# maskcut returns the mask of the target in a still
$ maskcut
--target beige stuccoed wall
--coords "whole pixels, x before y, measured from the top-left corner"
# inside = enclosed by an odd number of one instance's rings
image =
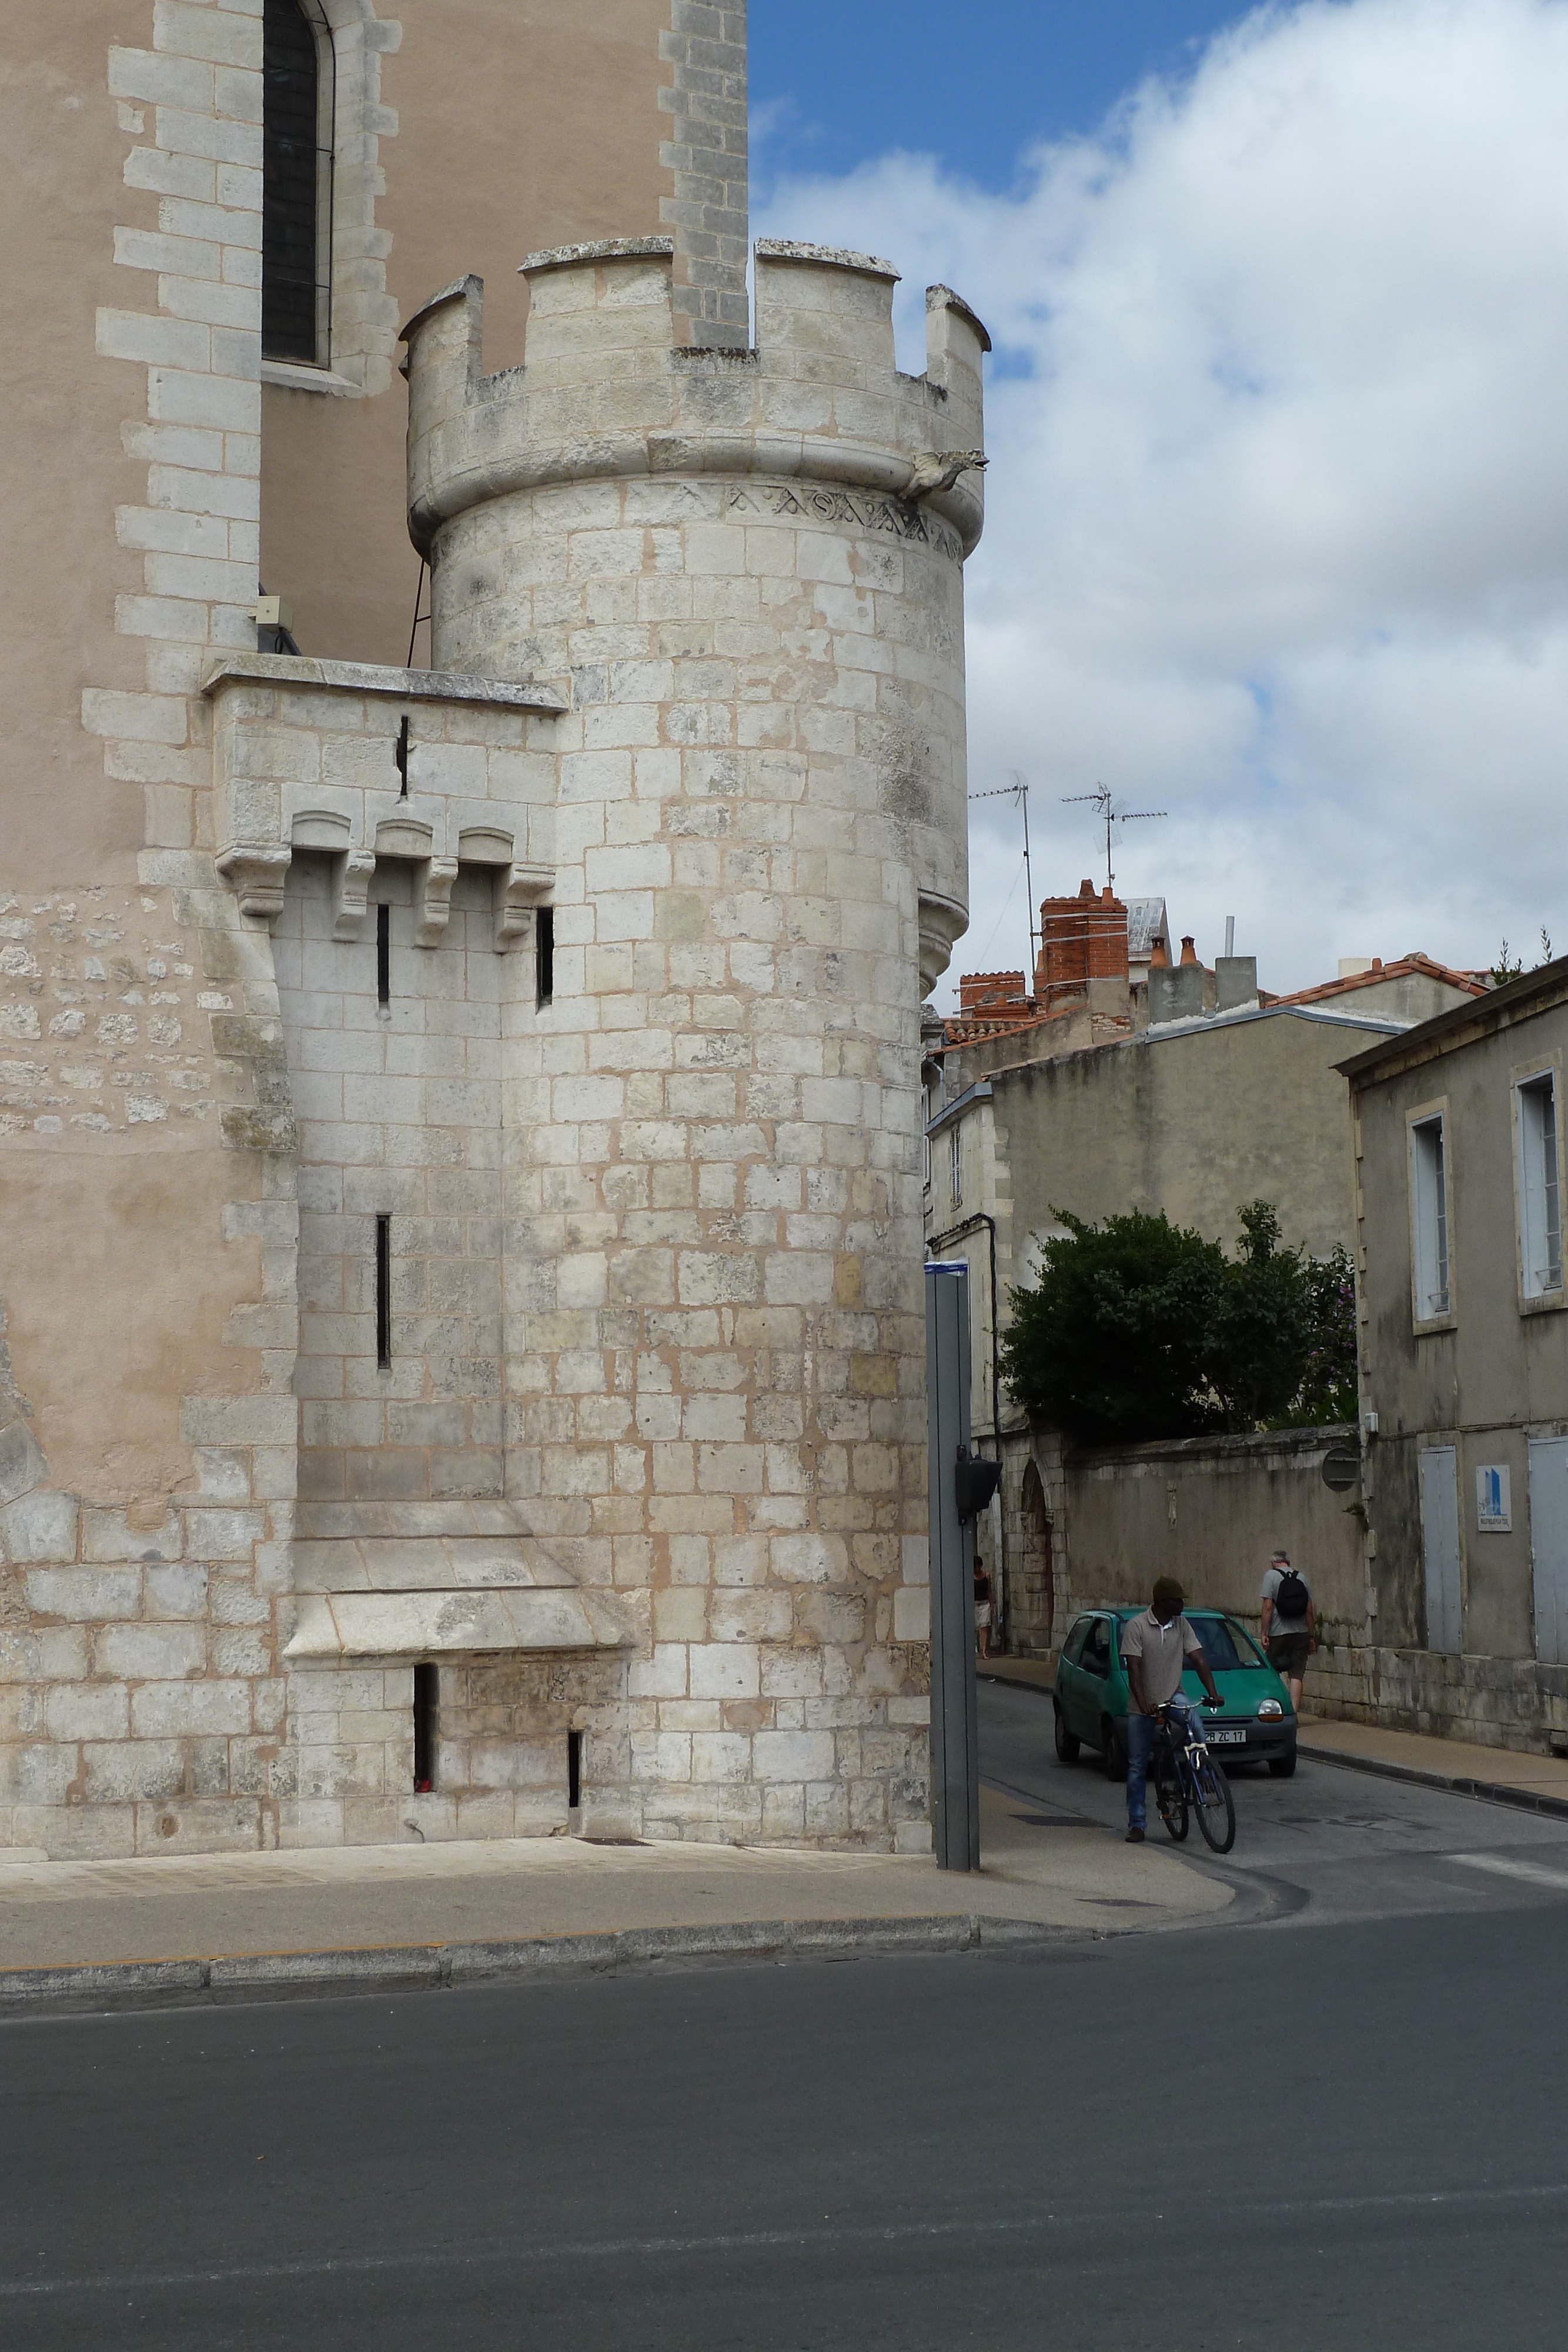
[[[267,385],[263,394],[262,576],[269,592],[289,596],[301,649],[323,656],[397,664],[407,659],[419,566],[405,528],[403,488],[406,398],[396,372],[396,327],[433,289],[472,268],[490,288],[486,327],[495,365],[520,361],[528,296],[517,266],[529,250],[600,236],[653,233],[675,180],[660,154],[671,123],[658,99],[673,70],[659,52],[671,21],[671,0],[599,0],[580,8],[496,6],[493,0],[419,0],[419,5],[384,6],[371,31],[377,79],[375,253],[384,257],[385,310],[371,334],[367,396],[358,398]],[[428,658],[428,633],[421,629],[415,659]]]
[[[1324,1254],[1353,1240],[1352,1160],[1347,1088],[1335,1066],[1376,1039],[1375,1028],[1271,1013],[1261,1018],[1214,1023],[992,1074],[998,1160],[1009,1178],[1015,1245],[1021,1251],[1029,1235],[1057,1231],[1056,1208],[1092,1221],[1133,1209],[1162,1211],[1173,1221],[1231,1247],[1239,1236],[1238,1207],[1261,1196],[1278,1208],[1285,1243]]]
[[[0,510],[6,520],[0,577],[0,645],[5,646],[5,726],[0,759],[5,803],[5,855],[0,878],[17,888],[131,877],[141,837],[142,797],[135,783],[105,777],[101,745],[80,723],[83,688],[142,685],[140,652],[114,635],[115,594],[141,587],[141,559],[115,543],[115,506],[141,499],[146,470],[123,449],[120,429],[145,370],[95,356],[95,312],[125,296],[114,261],[114,224],[156,214],[155,201],[124,187],[121,167],[130,143],[106,71],[110,45],[145,37],[151,0],[7,0],[0,62],[0,225],[11,324],[0,360],[7,427],[0,439]]]

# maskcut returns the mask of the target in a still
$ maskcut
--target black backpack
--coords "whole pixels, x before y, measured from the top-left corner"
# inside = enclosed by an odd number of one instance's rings
[[[1305,1617],[1310,1604],[1309,1589],[1303,1578],[1292,1568],[1287,1567],[1281,1574],[1274,1598],[1275,1615],[1296,1619]]]

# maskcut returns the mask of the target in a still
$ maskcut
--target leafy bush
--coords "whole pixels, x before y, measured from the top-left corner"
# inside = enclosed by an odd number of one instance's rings
[[[1197,1233],[1141,1211],[1107,1218],[1098,1226],[1057,1211],[1066,1232],[1045,1244],[1040,1280],[1011,1292],[1013,1319],[1000,1349],[1004,1378],[1014,1398],[1083,1443],[1124,1443],[1352,1418],[1356,1411],[1354,1283],[1343,1248],[1324,1261],[1281,1245],[1277,1213],[1259,1200],[1239,1211],[1243,1234],[1234,1259]]]

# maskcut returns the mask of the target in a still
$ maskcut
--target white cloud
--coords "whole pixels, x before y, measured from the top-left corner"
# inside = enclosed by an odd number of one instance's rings
[[[1166,892],[1174,924],[1216,953],[1226,913],[1275,988],[1332,976],[1339,954],[1426,951],[1471,964],[1548,925],[1566,939],[1568,724],[1568,0],[1311,0],[1261,12],[1214,43],[1190,82],[1142,87],[1096,142],[1040,150],[1018,196],[984,194],[918,156],[891,155],[845,178],[783,183],[769,192],[757,227],[887,252],[913,277],[897,307],[902,364],[918,366],[925,280],[954,283],[988,321],[999,359],[988,393],[990,520],[968,581],[971,789],[1030,773],[1037,890],[1071,888],[1096,866],[1092,812],[1059,805],[1103,779],[1132,806],[1168,808],[1167,822],[1129,829],[1117,865],[1121,887]],[[1017,867],[1016,819],[1004,801],[973,810],[971,929],[950,971],[1023,961],[1022,890],[996,927]]]

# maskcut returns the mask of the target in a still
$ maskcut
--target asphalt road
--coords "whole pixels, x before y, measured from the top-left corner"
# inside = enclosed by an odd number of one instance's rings
[[[1258,1766],[1231,1773],[1238,1836],[1222,1864],[1207,1855],[1196,1825],[1181,1851],[1186,1860],[1239,1887],[1244,1917],[1295,1917],[1312,1926],[1412,1914],[1490,1912],[1502,1904],[1557,1903],[1568,1893],[1568,1821],[1427,1789],[1302,1758],[1292,1779],[1278,1781]],[[1041,1834],[1050,1817],[1125,1827],[1124,1783],[1105,1781],[1098,1755],[1085,1748],[1071,1768],[1054,1756],[1051,1702],[1035,1690],[984,1682],[980,1685],[981,1769],[992,1783],[1039,1801]],[[1151,1843],[1167,1843],[1151,1796],[1147,1812]]]
[[[522,1988],[37,2021],[0,2026],[6,2164],[0,2218],[0,2339],[10,2352],[296,2346],[368,2352],[569,2346],[588,2352],[806,2352],[806,2347],[1535,2347],[1558,2341],[1568,2256],[1568,2156],[1558,2107],[1568,2054],[1568,1843],[1560,1828],[1468,1801],[1306,1766],[1293,1783],[1239,1781],[1238,1923],[1051,1948],[1042,1956],[716,1968]],[[1041,1822],[1115,1801],[1085,1766],[1064,1777],[1038,1738],[1050,1709],[987,1693],[987,1758],[997,1775],[1038,1790]],[[1531,1864],[1534,1877],[1459,1862],[1464,1853]]]

